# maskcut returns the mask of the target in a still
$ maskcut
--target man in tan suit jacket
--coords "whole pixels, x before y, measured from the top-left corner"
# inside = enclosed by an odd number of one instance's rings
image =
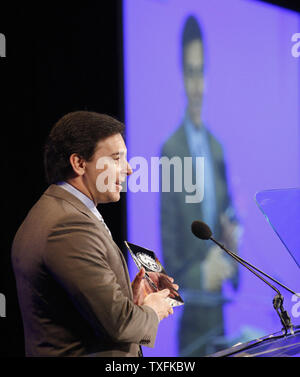
[[[46,173],[50,186],[30,211],[17,233],[13,242],[12,259],[17,285],[18,295],[24,326],[26,356],[142,356],[140,345],[154,346],[159,321],[171,314],[172,309],[165,299],[169,293],[168,289],[145,296],[145,287],[144,270],[140,271],[131,285],[125,259],[117,246],[96,207],[97,203],[105,203],[119,200],[122,182],[132,171],[126,159],[126,148],[122,137],[123,125],[113,118],[100,114],[82,111],[68,114],[59,120],[51,132],[45,150],[45,163]]]

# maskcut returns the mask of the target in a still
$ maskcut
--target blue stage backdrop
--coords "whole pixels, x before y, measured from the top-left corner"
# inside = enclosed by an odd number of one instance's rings
[[[202,117],[206,125],[221,143],[226,156],[228,180],[234,204],[244,231],[239,246],[239,254],[288,286],[300,291],[300,271],[256,205],[255,194],[264,189],[299,187],[300,171],[299,146],[299,71],[300,57],[293,56],[293,35],[300,32],[299,14],[265,3],[248,0],[203,1],[193,0],[123,0],[124,34],[125,109],[126,133],[129,160],[136,156],[144,157],[149,163],[149,183],[145,192],[131,192],[128,188],[128,241],[154,250],[163,263],[159,214],[159,193],[151,191],[150,179],[151,175],[150,162],[152,157],[159,156],[162,145],[177,128],[183,119],[186,106],[181,60],[181,35],[184,21],[191,13],[197,18],[203,30],[205,49],[205,84]],[[226,337],[237,340],[242,333],[245,339],[281,330],[281,326],[272,306],[273,291],[241,267],[239,289],[235,292],[228,283],[224,288],[225,294],[232,300],[224,306]],[[183,310],[180,306],[174,310],[175,314],[162,322],[154,349],[143,348],[146,356],[178,356],[177,326]],[[282,291],[285,296],[285,304],[290,313],[294,304],[289,293]],[[130,261],[130,273],[133,278],[137,269]],[[299,318],[292,318],[293,322],[299,323]]]

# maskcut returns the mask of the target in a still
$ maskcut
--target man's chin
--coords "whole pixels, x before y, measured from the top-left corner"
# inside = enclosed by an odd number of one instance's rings
[[[110,192],[105,195],[101,196],[101,198],[99,198],[99,203],[103,203],[101,204],[116,202],[120,200],[120,193],[118,192]]]
[[[193,125],[197,128],[200,128],[201,126],[201,118],[194,118],[194,120],[192,120]]]
[[[111,202],[116,202],[120,200],[120,193],[118,192],[114,193],[112,193],[112,198]]]

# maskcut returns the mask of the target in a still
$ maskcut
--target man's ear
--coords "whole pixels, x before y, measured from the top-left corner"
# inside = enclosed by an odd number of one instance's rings
[[[75,153],[70,156],[69,160],[74,172],[78,175],[81,176],[85,173],[86,162],[85,161],[81,156]]]

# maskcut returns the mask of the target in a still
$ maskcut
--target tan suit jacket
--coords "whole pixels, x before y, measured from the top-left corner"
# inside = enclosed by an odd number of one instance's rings
[[[51,185],[32,208],[16,234],[12,249],[12,261],[16,279],[19,302],[24,326],[26,356],[140,356],[140,344],[153,347],[159,322],[156,313],[149,306],[138,306],[134,304],[129,276],[125,259],[103,224],[80,200],[59,186]]]

